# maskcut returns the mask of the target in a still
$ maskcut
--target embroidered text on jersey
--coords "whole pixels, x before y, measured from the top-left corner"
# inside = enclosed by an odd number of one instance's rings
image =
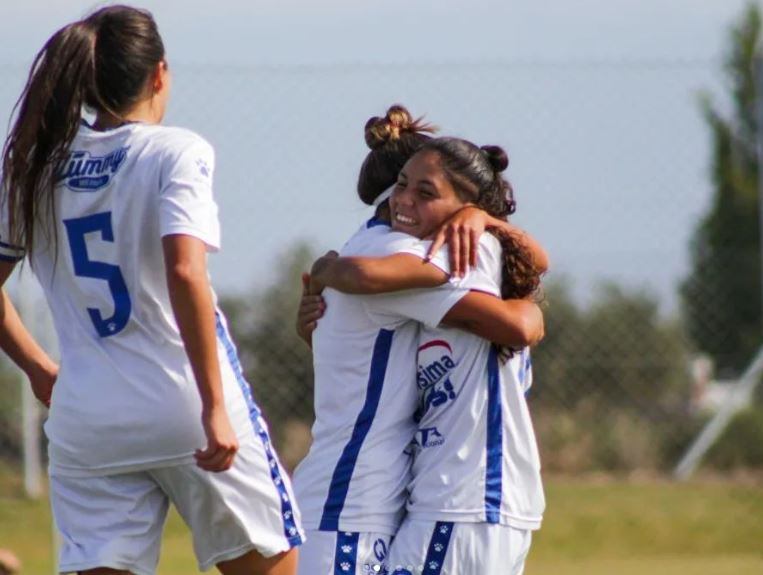
[[[103,156],[93,156],[87,151],[72,151],[56,173],[55,183],[64,182],[65,186],[73,191],[84,192],[90,192],[100,190],[106,186],[124,163],[129,147],[121,147]]]

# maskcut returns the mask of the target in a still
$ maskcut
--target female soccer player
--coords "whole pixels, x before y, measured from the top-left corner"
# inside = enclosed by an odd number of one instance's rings
[[[56,32],[37,55],[19,103],[18,114],[3,151],[0,284],[6,281],[17,262],[28,256],[49,301],[61,347],[60,370],[32,340],[4,294],[0,314],[0,345],[29,376],[37,397],[51,409],[45,428],[49,441],[51,498],[55,521],[64,538],[60,558],[61,572],[153,574],[158,561],[161,533],[169,502],[174,504],[191,529],[200,569],[216,565],[223,574],[292,575],[303,535],[288,479],[271,447],[268,432],[246,382],[207,276],[206,253],[220,249],[219,221],[211,190],[215,156],[210,145],[191,131],[160,126],[168,99],[170,80],[163,43],[150,13],[125,6],[109,6]],[[84,105],[96,114],[93,125],[86,124],[80,116]]]
[[[410,464],[409,444],[417,429],[413,417],[417,401],[415,365],[419,323],[435,328],[442,321],[469,329],[507,345],[525,346],[542,335],[542,319],[536,305],[526,301],[503,302],[494,296],[474,293],[450,283],[437,288],[375,296],[353,296],[326,289],[327,310],[312,338],[315,373],[315,421],[311,451],[295,472],[295,485],[309,534],[302,556],[299,574],[371,573],[384,571],[390,543],[403,515]],[[399,169],[428,138],[403,107],[393,107],[384,119],[372,118],[366,126],[366,138],[372,149],[361,170],[359,192],[363,201],[384,200],[384,190],[396,180]],[[448,276],[436,266],[422,263],[427,246],[410,235],[390,232],[387,208],[379,206],[376,217],[369,221],[347,242],[342,251],[344,256],[377,255],[412,251],[398,256],[432,270],[418,286],[444,284]],[[465,204],[454,195],[443,202],[434,202],[441,222]],[[310,332],[310,313],[301,313],[302,334]],[[448,265],[438,257],[440,267]]]
[[[392,575],[431,574],[522,574],[532,531],[539,528],[545,504],[536,442],[524,395],[531,382],[529,355],[525,349],[502,363],[500,349],[485,339],[455,328],[422,326],[419,336],[417,382],[419,399],[412,471],[406,517],[392,544],[387,563]],[[455,196],[486,208],[493,216],[504,217],[513,211],[510,186],[500,175],[509,162],[500,147],[479,148],[464,140],[444,138],[428,141],[404,167],[390,201],[393,229],[426,238],[441,222],[434,205]],[[399,254],[376,260],[365,258],[325,260],[314,275],[325,285],[356,292],[380,293],[417,284],[413,276],[422,273]],[[478,267],[461,285],[506,297],[527,297],[536,289],[538,278],[532,258],[506,245],[503,252],[498,241],[481,243]],[[363,269],[364,282],[351,281],[358,269]],[[502,256],[512,258],[508,265],[502,265]]]

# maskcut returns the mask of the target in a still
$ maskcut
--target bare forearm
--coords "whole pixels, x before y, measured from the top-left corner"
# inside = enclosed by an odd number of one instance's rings
[[[345,293],[358,294],[377,294],[419,288],[435,287],[447,282],[448,276],[442,270],[416,256],[409,254],[397,254],[380,258],[356,257],[320,258],[315,264],[311,273],[313,279],[321,284]]]
[[[544,336],[543,317],[538,305],[526,300],[504,300],[482,293],[472,292],[463,297],[446,315],[443,320],[446,325],[463,329],[502,346],[518,348],[537,344]]]
[[[198,386],[204,410],[224,405],[216,337],[216,320],[211,291],[205,269],[179,266],[169,270],[167,275],[170,297],[174,314]]]
[[[56,372],[56,364],[38,344],[23,324],[14,306],[4,290],[0,290],[0,346],[16,365],[31,378],[35,374],[42,372]]]

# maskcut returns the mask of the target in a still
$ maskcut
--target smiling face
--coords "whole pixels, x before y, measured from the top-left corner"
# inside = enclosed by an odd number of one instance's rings
[[[423,151],[414,155],[405,165],[399,175],[397,184],[389,201],[391,213],[392,230],[406,233],[422,239],[430,235],[444,222],[466,204],[459,196],[441,168],[438,152]]]

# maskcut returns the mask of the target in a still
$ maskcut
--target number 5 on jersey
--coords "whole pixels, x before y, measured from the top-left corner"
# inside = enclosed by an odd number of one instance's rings
[[[64,220],[71,252],[75,276],[103,280],[107,282],[114,302],[114,314],[110,317],[104,318],[100,310],[95,308],[87,308],[92,322],[99,336],[104,337],[115,335],[125,328],[131,313],[131,301],[124,278],[119,267],[115,265],[90,259],[87,251],[86,234],[93,232],[100,232],[101,240],[114,243],[114,238],[110,212],[102,212],[79,218]]]

